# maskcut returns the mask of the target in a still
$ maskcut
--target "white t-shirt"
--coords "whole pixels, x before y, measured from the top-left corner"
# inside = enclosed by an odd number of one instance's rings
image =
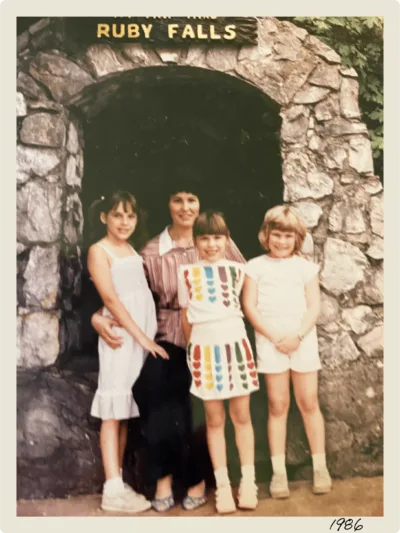
[[[178,273],[178,298],[180,306],[188,309],[187,318],[190,324],[209,322],[235,317],[243,317],[240,302],[240,295],[244,281],[245,269],[244,264],[224,259],[214,263],[204,261],[180,266]]]
[[[249,261],[246,266],[246,274],[257,282],[257,306],[262,315],[281,330],[290,332],[298,330],[303,316],[307,308],[305,293],[305,285],[317,275],[319,268],[317,264],[302,257],[297,256],[281,259],[272,258],[265,254]]]

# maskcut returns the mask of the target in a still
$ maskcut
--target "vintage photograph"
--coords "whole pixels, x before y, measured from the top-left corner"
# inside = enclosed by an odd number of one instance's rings
[[[17,17],[17,178],[17,516],[286,517],[336,517],[335,532],[345,517],[383,517],[383,320],[384,201],[383,196],[383,17],[21,17]]]

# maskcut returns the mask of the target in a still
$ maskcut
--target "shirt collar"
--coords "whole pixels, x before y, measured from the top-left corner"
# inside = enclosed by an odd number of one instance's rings
[[[162,256],[169,252],[169,251],[175,247],[174,242],[171,237],[168,230],[169,226],[167,226],[160,235],[159,242],[159,255]]]
[[[167,226],[162,232],[160,235],[159,240],[159,255],[162,256],[164,255],[173,249],[177,247],[175,243],[171,237],[169,231],[169,226]]]

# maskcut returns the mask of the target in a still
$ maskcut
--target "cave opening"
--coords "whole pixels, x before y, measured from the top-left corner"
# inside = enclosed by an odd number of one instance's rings
[[[112,190],[123,189],[131,191],[147,214],[148,236],[153,237],[169,223],[168,204],[169,181],[177,177],[183,179],[189,190],[192,186],[198,192],[202,209],[217,209],[224,213],[233,238],[247,259],[260,253],[257,235],[265,210],[283,200],[283,189],[279,135],[281,122],[278,105],[253,86],[225,74],[211,72],[197,68],[172,67],[162,68],[153,67],[142,70],[148,71],[139,83],[123,82],[105,107],[93,117],[84,120],[85,151],[85,173],[82,192],[83,213],[87,213],[91,202]],[[89,226],[84,224],[84,249],[88,244]]]

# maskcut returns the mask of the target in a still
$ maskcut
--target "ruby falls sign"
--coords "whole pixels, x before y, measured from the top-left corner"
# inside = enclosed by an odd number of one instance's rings
[[[233,17],[96,17],[66,17],[67,32],[75,41],[88,43],[113,42],[135,42],[157,44],[181,44],[185,43],[234,44],[257,44],[257,18]]]

